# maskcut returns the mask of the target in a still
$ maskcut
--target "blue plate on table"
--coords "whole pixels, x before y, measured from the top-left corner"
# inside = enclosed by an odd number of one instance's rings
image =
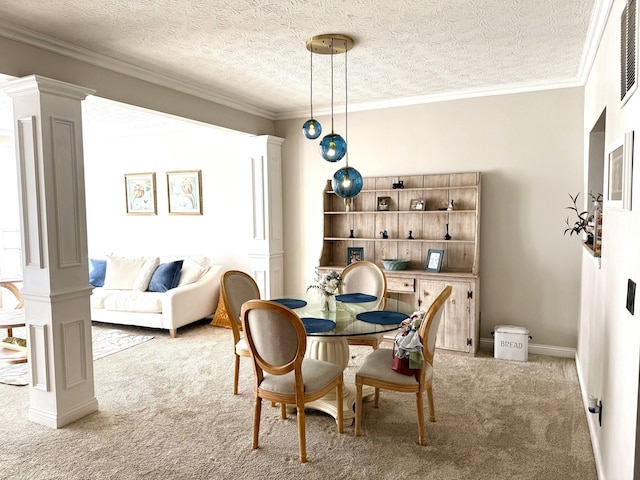
[[[408,315],[401,312],[391,311],[370,311],[359,313],[356,317],[357,319],[368,323],[372,323],[386,325],[398,324],[409,317]]]
[[[377,301],[378,297],[371,295],[360,293],[351,293],[347,294],[336,295],[336,300],[346,303],[359,303],[370,302]]]
[[[303,300],[288,298],[281,298],[279,299],[273,299],[272,301],[279,303],[291,309],[294,309],[303,307],[307,305],[307,302]]]
[[[305,317],[301,319],[305,327],[306,333],[317,333],[329,331],[334,329],[336,325],[334,321],[318,318]]]

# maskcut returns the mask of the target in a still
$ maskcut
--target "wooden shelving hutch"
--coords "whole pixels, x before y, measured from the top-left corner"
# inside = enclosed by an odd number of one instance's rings
[[[479,244],[481,172],[465,173],[434,174],[394,177],[364,177],[364,185],[360,194],[352,200],[351,211],[345,211],[344,201],[334,193],[329,179],[324,188],[324,239],[319,265],[321,272],[339,271],[347,265],[347,247],[362,247],[364,252],[364,258],[382,267],[382,259],[409,259],[407,270],[395,271],[385,270],[389,293],[404,301],[414,304],[417,309],[426,308],[446,284],[453,285],[453,292],[446,305],[438,336],[437,347],[472,354],[477,352],[479,340],[479,295],[480,291]],[[424,271],[429,249],[445,250],[440,273]],[[388,197],[388,210],[378,211],[378,197]],[[424,210],[410,210],[413,199],[424,200]],[[403,188],[392,188],[402,180]],[[447,209],[453,199],[453,211]],[[447,228],[451,239],[446,241]],[[386,230],[388,239],[381,236]]]

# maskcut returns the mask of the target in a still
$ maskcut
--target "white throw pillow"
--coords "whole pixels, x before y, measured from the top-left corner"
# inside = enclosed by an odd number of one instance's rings
[[[143,291],[143,292],[147,290],[151,279],[155,271],[159,265],[160,261],[158,257],[145,258],[145,261],[134,282],[133,287],[134,290]]]
[[[182,267],[180,279],[178,285],[179,286],[187,285],[193,283],[199,279],[209,268],[202,266],[189,258],[185,258]]]
[[[104,289],[127,290],[132,290],[137,277],[145,263],[145,259],[141,257],[134,258],[128,257],[107,256],[106,271],[104,285]]]

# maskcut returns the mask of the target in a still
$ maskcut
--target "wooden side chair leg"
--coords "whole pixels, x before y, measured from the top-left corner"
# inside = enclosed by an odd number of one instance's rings
[[[374,392],[374,407],[377,408],[379,407],[379,398],[380,394],[379,389],[378,387],[375,387]]]
[[[254,416],[253,440],[252,448],[257,450],[258,446],[258,441],[260,424],[261,412],[262,399],[260,397],[256,397],[255,401]]]
[[[281,403],[281,419],[286,419],[287,417],[286,405],[285,403]]]
[[[419,440],[419,445],[423,446],[426,445],[425,436],[425,426],[424,417],[423,404],[422,391],[416,392],[417,412],[418,418]]]
[[[299,441],[299,448],[300,462],[305,464],[307,460],[306,447],[305,419],[304,404],[303,402],[302,404],[297,406],[298,433]]]
[[[234,377],[233,394],[236,395],[238,394],[239,368],[240,370],[240,357],[236,353],[235,357],[234,372]]]
[[[435,416],[435,409],[433,397],[432,385],[430,383],[427,387],[427,394],[429,406],[429,418],[430,422],[434,422],[436,421]]]

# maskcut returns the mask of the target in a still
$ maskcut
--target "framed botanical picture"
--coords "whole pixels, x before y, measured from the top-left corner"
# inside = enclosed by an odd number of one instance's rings
[[[133,174],[124,174],[125,186],[126,214],[130,215],[156,215],[157,211],[156,206],[156,194],[155,173],[137,173]]]
[[[347,250],[347,265],[355,262],[364,260],[364,249],[361,247],[348,247]]]
[[[425,199],[412,199],[410,203],[410,210],[420,210],[420,211],[424,210],[425,203]]]
[[[195,170],[191,171],[175,171],[167,172],[168,199],[169,211],[169,215],[202,215],[203,210],[202,199],[201,170]]]
[[[425,268],[426,271],[431,272],[440,272],[443,258],[444,256],[444,250],[430,249],[429,248]]]
[[[604,204],[609,207],[619,208],[631,211],[632,191],[633,157],[634,143],[634,132],[632,131],[625,134],[623,144],[611,149],[608,154],[605,164],[605,187]]]
[[[389,211],[390,207],[391,199],[392,198],[387,196],[377,197],[377,210],[380,211]]]

